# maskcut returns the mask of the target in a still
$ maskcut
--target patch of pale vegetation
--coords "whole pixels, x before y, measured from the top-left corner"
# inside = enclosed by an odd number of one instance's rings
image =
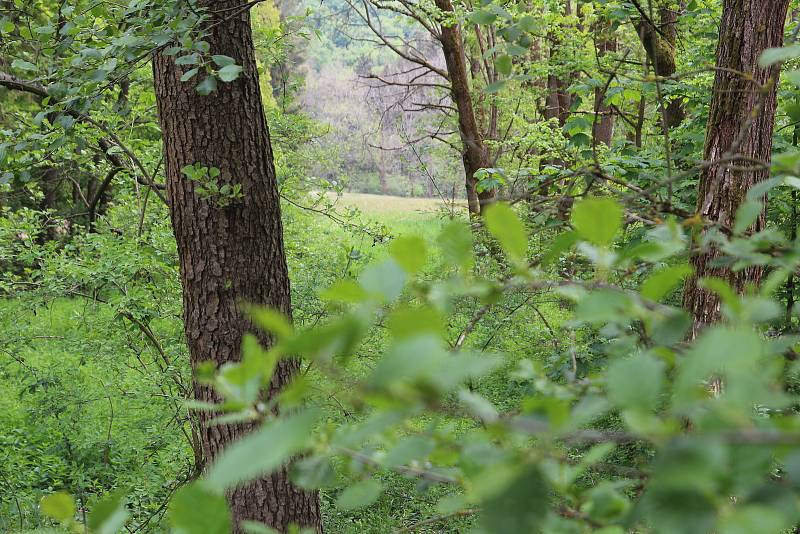
[[[446,203],[439,198],[416,198],[362,193],[350,193],[344,192],[337,201],[342,205],[355,207],[364,213],[373,214],[420,212],[434,212],[443,209],[450,209],[452,205],[449,201]],[[465,202],[456,200],[456,209],[465,208]]]

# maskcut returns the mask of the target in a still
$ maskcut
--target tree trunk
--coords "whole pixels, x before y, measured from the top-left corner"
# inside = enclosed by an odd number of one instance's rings
[[[600,87],[595,89],[594,102],[594,109],[595,117],[592,130],[593,142],[593,147],[600,143],[610,147],[613,136],[614,126],[614,116],[611,107],[603,103],[606,95],[605,87]],[[609,52],[616,52],[617,48],[616,36],[608,34],[611,32],[610,24],[606,22],[602,22],[597,25],[596,32],[598,59],[604,56]]]
[[[468,73],[462,39],[458,24],[449,26],[441,25],[441,42],[451,86],[451,95],[458,112],[459,131],[462,141],[462,156],[466,177],[466,188],[469,211],[471,215],[479,215],[484,205],[491,203],[494,197],[494,190],[489,190],[478,193],[476,188],[478,180],[474,176],[477,171],[491,165],[489,153],[477,124],[470,91]],[[437,7],[444,13],[454,12],[451,0],[436,0]]]
[[[751,186],[769,177],[769,168],[755,167],[744,170],[753,159],[769,164],[776,107],[776,89],[780,66],[776,65],[765,69],[758,67],[758,59],[765,48],[782,46],[788,0],[724,0],[712,100],[707,127],[704,160],[712,164],[702,171],[699,179],[697,212],[707,222],[720,226],[724,231],[733,225],[736,213]],[[698,287],[698,279],[713,276],[725,279],[740,293],[748,283],[758,285],[764,271],[757,266],[734,273],[730,269],[713,265],[722,253],[714,248],[695,255],[691,261],[696,273],[687,281],[684,291],[684,307],[693,314],[693,336],[704,325],[716,321],[720,314],[720,301],[716,295]],[[734,154],[741,156],[742,160],[734,163],[737,169],[732,169],[730,163],[712,163]],[[762,212],[751,231],[759,231],[766,226],[766,213]],[[738,72],[753,76],[753,80],[747,80]]]
[[[43,194],[38,206],[41,211],[47,213],[44,224],[37,238],[37,242],[41,244],[57,239],[56,221],[52,218],[56,211],[58,204],[58,188],[61,180],[59,171],[56,167],[48,166],[43,169],[40,179],[40,184]]]
[[[388,181],[386,167],[385,156],[383,147],[385,142],[384,138],[383,125],[379,124],[380,140],[380,148],[378,150],[378,160],[377,164],[381,191],[383,195],[389,195]]]
[[[565,79],[552,73],[548,75],[547,84],[548,93],[546,99],[546,104],[544,112],[544,118],[548,120],[552,118],[557,118],[560,126],[564,126],[569,116],[571,101],[571,95],[567,91],[570,84],[569,77]],[[547,37],[550,42],[549,56],[551,69],[557,57],[556,52],[560,46],[560,41],[555,32],[550,32]],[[564,16],[572,15],[571,0],[566,0],[564,4]]]
[[[196,81],[183,83],[179,80],[185,68],[176,65],[174,57],[157,54],[152,61],[160,122],[163,134],[168,200],[179,255],[183,294],[185,330],[193,368],[200,362],[211,360],[219,365],[240,359],[241,336],[252,328],[239,309],[240,302],[256,303],[290,314],[290,289],[283,242],[279,200],[268,129],[263,111],[248,11],[239,12],[240,0],[201,0],[197,7],[214,9],[217,15],[211,17],[207,25],[211,53],[231,56],[244,70],[234,83],[220,83],[217,90],[207,97],[195,92]],[[286,466],[274,474],[244,484],[230,492],[229,500],[235,523],[247,519],[263,522],[284,533],[291,522],[322,531],[317,493],[302,490],[290,483]],[[181,168],[198,162],[221,170],[218,180],[221,184],[240,184],[243,197],[224,205],[219,198],[198,196],[196,183],[182,175]],[[200,412],[200,435],[206,463],[214,462],[222,450],[248,432],[252,425],[242,424],[209,425],[210,413]],[[297,366],[297,361],[281,361],[273,377],[270,395],[287,383]],[[195,383],[193,392],[199,401],[214,402],[221,400],[211,388]],[[269,347],[269,337],[259,333],[260,342]]]
[[[656,27],[655,22],[642,17],[636,25],[638,34],[651,64],[656,75],[662,77],[669,77],[674,75],[676,71],[675,49],[677,38],[677,28],[678,12],[666,6],[658,8],[659,21]],[[666,128],[674,128],[681,124],[685,117],[682,99],[674,98],[667,102],[666,107],[662,105],[663,123]]]

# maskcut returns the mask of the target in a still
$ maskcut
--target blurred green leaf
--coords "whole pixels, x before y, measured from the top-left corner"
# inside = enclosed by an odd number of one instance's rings
[[[694,271],[687,263],[663,268],[654,272],[645,280],[640,289],[641,294],[644,298],[656,301],[660,300],[667,295],[687,276]]]
[[[665,383],[664,373],[665,367],[662,361],[647,353],[641,353],[633,356],[615,361],[608,368],[606,379],[610,399],[619,409],[644,412],[652,412],[657,408],[659,399]]]
[[[346,488],[336,499],[336,507],[341,510],[346,511],[362,508],[370,505],[376,501],[383,489],[382,484],[377,480],[369,478]]]
[[[57,492],[52,494],[44,496],[41,500],[40,504],[40,508],[43,514],[59,522],[65,522],[73,520],[76,510],[76,505],[72,496],[65,492]]]
[[[300,452],[310,445],[310,439],[318,418],[318,411],[308,409],[287,417],[266,423],[259,429],[247,435],[226,449],[216,462],[210,468],[207,476],[209,488],[221,492],[247,480],[273,472],[294,455]]]
[[[426,260],[426,243],[420,236],[402,236],[392,240],[389,246],[389,252],[398,264],[410,274],[415,274],[425,266]]]
[[[572,223],[579,236],[595,245],[608,246],[622,227],[623,211],[617,202],[609,198],[593,198],[589,197],[576,203],[572,211]]]
[[[470,267],[473,261],[472,240],[472,235],[469,229],[465,224],[457,222],[453,222],[446,225],[441,231],[439,235],[438,241],[444,260],[452,265],[456,265],[466,269]]]
[[[201,482],[196,482],[179,489],[170,502],[169,509],[169,520],[176,534],[230,534],[232,526],[231,516],[226,499],[223,495],[211,491]]]
[[[521,220],[507,204],[503,203],[496,203],[487,207],[484,217],[487,228],[491,233],[499,242],[504,251],[509,257],[513,261],[518,264],[524,263],[526,257],[528,241],[526,230]]]
[[[91,510],[88,521],[88,526],[92,534],[114,534],[122,530],[129,514],[125,506],[124,498],[125,496],[123,492],[114,492],[106,496],[94,505]]]

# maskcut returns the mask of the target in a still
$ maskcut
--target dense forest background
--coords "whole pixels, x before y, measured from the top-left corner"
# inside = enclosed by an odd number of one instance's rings
[[[800,343],[797,301],[800,104],[800,5],[794,0],[302,0],[0,0],[0,532],[177,533],[181,534],[414,532],[525,533],[785,533],[800,531]]]

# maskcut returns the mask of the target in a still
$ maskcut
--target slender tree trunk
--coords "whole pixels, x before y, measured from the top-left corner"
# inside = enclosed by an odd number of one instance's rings
[[[606,92],[604,87],[595,88],[594,103],[594,108],[595,118],[592,131],[593,139],[593,145],[601,143],[607,146],[611,145],[614,129],[614,116],[611,107],[604,103]],[[617,48],[616,37],[611,32],[610,24],[606,22],[602,22],[597,25],[596,32],[598,58],[601,58],[609,52],[616,52]]]
[[[388,181],[386,169],[385,155],[383,147],[385,142],[382,123],[379,127],[380,143],[381,148],[378,151],[378,159],[377,164],[380,184],[382,195],[389,195]]]
[[[706,221],[726,229],[732,226],[736,213],[750,187],[769,177],[769,170],[760,166],[744,170],[740,168],[753,165],[749,161],[757,160],[768,164],[770,160],[776,101],[776,89],[780,66],[776,65],[765,69],[758,67],[758,59],[765,48],[782,46],[786,14],[789,0],[724,0],[712,100],[707,127],[704,159],[712,164],[702,171],[699,179],[697,212]],[[698,279],[713,276],[725,279],[740,293],[747,284],[759,284],[763,273],[761,268],[755,267],[736,272],[713,264],[721,255],[719,250],[713,248],[695,255],[691,261],[696,273],[687,281],[684,292],[684,307],[693,314],[693,336],[704,325],[716,321],[720,314],[720,301],[716,295],[698,287]],[[734,154],[740,155],[743,160],[735,163],[736,170],[729,163],[713,163]],[[767,215],[763,211],[751,230],[758,231],[765,227]],[[738,73],[752,75],[751,81]]]
[[[545,119],[557,118],[560,126],[563,126],[568,118],[571,104],[571,95],[566,91],[570,84],[569,78],[567,78],[552,73],[548,75],[547,84],[548,91],[544,115]],[[550,42],[549,58],[550,57],[551,69],[557,58],[557,51],[560,46],[560,40],[558,36],[555,32],[550,32],[547,37]],[[566,0],[564,4],[564,16],[572,15],[571,0]]]
[[[38,206],[41,211],[48,213],[47,218],[37,238],[37,242],[41,244],[57,239],[57,230],[53,220],[51,218],[56,210],[58,205],[58,187],[60,182],[59,169],[55,167],[49,166],[43,169],[40,179],[40,184],[43,195]]]
[[[248,11],[238,12],[241,0],[201,0],[197,7],[214,9],[217,14],[208,22],[210,53],[231,56],[244,70],[235,82],[222,84],[208,97],[195,92],[196,81],[185,83],[179,81],[184,69],[176,64],[173,56],[155,55],[153,65],[159,117],[163,134],[167,190],[174,233],[178,247],[183,293],[185,331],[193,367],[208,359],[219,365],[239,359],[242,335],[252,327],[239,310],[242,302],[257,303],[290,314],[290,290],[283,241],[278,192],[268,129],[263,111]],[[290,522],[321,531],[318,494],[302,490],[290,483],[286,466],[274,474],[242,485],[229,493],[229,501],[236,524],[245,519],[261,521],[285,533]],[[216,197],[204,198],[196,193],[196,183],[182,175],[181,168],[197,162],[220,169],[219,182],[241,185],[243,197],[223,206]],[[213,462],[225,448],[248,432],[252,426],[244,424],[209,425],[210,414],[200,413],[200,435],[206,462]],[[273,378],[270,395],[284,385],[298,366],[296,361],[282,361]],[[211,388],[195,383],[194,390],[197,400],[212,402],[220,400]],[[270,345],[269,337],[259,333],[261,344]]]
[[[676,73],[676,65],[675,50],[677,39],[677,30],[678,12],[667,6],[663,6],[658,9],[658,22],[642,17],[637,23],[637,32],[651,64],[656,75],[662,77],[670,77]],[[662,109],[664,127],[673,128],[681,124],[685,117],[685,112],[682,100],[678,98],[672,98]]]
[[[441,42],[451,86],[451,95],[458,112],[459,129],[463,149],[462,156],[466,177],[466,188],[469,211],[471,215],[480,215],[483,205],[493,202],[494,190],[489,190],[478,193],[476,186],[478,181],[474,176],[477,171],[490,166],[490,157],[477,123],[470,91],[468,74],[463,43],[459,26],[455,24],[450,26],[442,25],[441,32]],[[451,0],[436,0],[437,7],[444,13],[454,12]]]

